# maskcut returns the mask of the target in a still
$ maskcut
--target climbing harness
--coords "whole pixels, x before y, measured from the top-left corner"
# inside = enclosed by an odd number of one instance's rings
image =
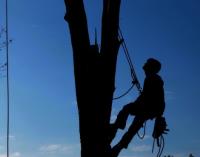
[[[125,54],[125,56],[127,60],[130,70],[131,73],[132,83],[131,87],[122,94],[121,95],[114,98],[112,99],[115,100],[119,99],[121,98],[128,94],[132,89],[135,85],[136,85],[137,88],[139,93],[143,92],[142,91],[141,85],[140,84],[137,78],[136,73],[134,69],[134,67],[131,59],[130,56],[129,52],[124,39],[121,29],[119,27],[119,35],[118,37],[120,42],[121,42],[123,50]]]
[[[152,154],[154,150],[155,140],[157,143],[157,145],[159,149],[157,155],[157,157],[161,157],[165,144],[165,142],[163,134],[168,134],[166,133],[170,130],[168,128],[167,130],[167,125],[166,121],[164,117],[157,117],[155,120],[154,128],[152,136],[154,139],[152,149]]]

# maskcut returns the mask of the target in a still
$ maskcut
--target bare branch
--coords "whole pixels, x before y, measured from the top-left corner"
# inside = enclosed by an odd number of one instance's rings
[[[66,11],[65,20],[68,22],[70,30],[72,44],[74,55],[81,55],[81,53],[85,56],[89,49],[90,42],[89,41],[89,34],[88,32],[87,21],[84,6],[83,1],[81,0],[65,0]],[[84,55],[83,53],[84,50]]]
[[[101,48],[101,52],[104,53],[110,53],[110,55],[117,54],[118,50],[120,44],[118,40],[118,34],[119,22],[119,18],[120,6],[121,0],[104,0],[103,6],[102,23],[102,33]]]

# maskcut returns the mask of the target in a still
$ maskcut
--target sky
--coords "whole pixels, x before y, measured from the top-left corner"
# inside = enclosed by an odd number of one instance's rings
[[[63,0],[42,0],[38,1],[28,0],[8,0],[9,10],[9,38],[13,40],[9,47],[10,107],[10,151],[11,157],[80,157],[80,150],[77,107],[76,102],[73,66],[72,50],[68,25],[64,20],[65,8]],[[188,157],[191,152],[196,157],[200,156],[200,127],[199,123],[200,115],[200,102],[199,98],[200,94],[200,22],[200,0],[122,0],[120,16],[120,25],[138,77],[142,85],[145,77],[142,68],[145,61],[151,57],[158,59],[162,64],[162,69],[160,73],[165,83],[165,91],[166,107],[165,116],[170,130],[169,134],[165,136],[165,147],[163,155],[174,155],[174,157]],[[119,157],[152,157],[156,156],[156,148],[153,154],[151,152],[153,140],[151,136],[153,127],[153,121],[148,121],[146,128],[146,136],[142,141],[136,136],[127,149],[122,151]],[[6,76],[5,69],[1,69],[0,74],[0,157],[5,157],[6,153]],[[91,1],[85,0],[85,7],[88,20],[88,25],[91,43],[94,43],[94,30],[97,29],[98,41],[100,44],[101,24],[102,0]],[[115,96],[119,95],[131,86],[131,80],[129,68],[121,48],[118,57],[116,79],[116,87]],[[121,108],[127,103],[135,100],[138,95],[136,87],[126,96],[119,100],[113,102],[113,110],[111,120],[113,122]],[[0,27],[5,27],[5,0],[0,0]],[[0,63],[2,66],[5,62],[5,49],[0,51]],[[113,145],[118,141],[125,131],[119,131],[116,140],[111,144]],[[127,129],[133,117],[130,117],[127,123]],[[0,40],[2,43],[5,39],[5,34]]]

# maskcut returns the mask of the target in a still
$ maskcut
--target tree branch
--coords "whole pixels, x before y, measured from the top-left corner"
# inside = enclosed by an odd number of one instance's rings
[[[119,40],[118,39],[119,19],[120,6],[121,0],[104,0],[103,3],[102,25],[102,29],[101,48],[101,55],[104,61],[104,69],[107,73],[108,74],[107,79],[110,84],[112,84],[113,88],[112,90],[114,91],[114,83],[116,67],[117,57],[120,44]]]
[[[112,56],[113,54],[116,55],[117,55],[119,44],[120,46],[118,39],[119,18],[120,6],[121,0],[104,0],[103,2],[103,6],[102,23],[102,32],[101,49],[101,53],[105,53]]]
[[[65,0],[66,11],[65,20],[68,22],[70,30],[72,44],[74,55],[81,55],[81,57],[85,56],[89,51],[90,42],[89,39],[89,35],[88,31],[87,20],[83,2],[83,0]],[[84,55],[83,53],[84,51]]]

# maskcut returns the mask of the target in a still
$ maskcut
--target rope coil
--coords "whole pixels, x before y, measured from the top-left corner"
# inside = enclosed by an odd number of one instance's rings
[[[155,142],[155,140],[157,140],[157,144],[158,148],[159,148],[157,153],[157,157],[161,157],[163,150],[164,150],[165,142],[163,135],[160,136],[160,137],[156,139],[154,138],[152,149],[152,154],[154,152]]]

